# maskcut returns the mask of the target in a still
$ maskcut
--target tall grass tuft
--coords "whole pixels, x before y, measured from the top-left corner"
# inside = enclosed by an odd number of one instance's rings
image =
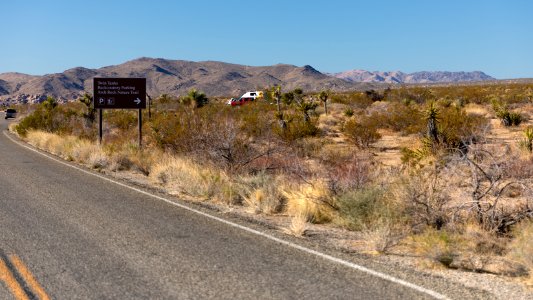
[[[529,275],[528,284],[533,285],[533,221],[530,220],[522,221],[522,222],[514,228],[514,238],[509,246],[510,252],[507,254],[510,258],[521,263],[526,266],[529,270]]]
[[[244,175],[239,178],[234,185],[236,191],[246,207],[253,213],[259,214],[257,213],[273,214],[278,213],[282,210],[284,202],[284,198],[278,188],[285,179],[262,172],[254,175]]]
[[[225,194],[225,189],[229,184],[229,177],[223,172],[213,167],[198,164],[189,159],[175,156],[166,155],[153,165],[149,177],[156,183],[164,187],[172,193],[184,194],[205,199],[213,197],[226,202],[229,200]]]
[[[336,214],[334,199],[326,183],[319,180],[311,181],[313,182],[294,185],[285,185],[281,187],[281,192],[287,200],[287,211],[289,215],[294,216],[305,215],[307,221],[314,223],[323,223],[330,222]]]

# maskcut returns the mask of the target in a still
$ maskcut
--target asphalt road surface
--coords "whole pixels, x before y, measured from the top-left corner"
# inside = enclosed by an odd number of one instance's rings
[[[434,295],[358,270],[201,215],[64,165],[18,145],[0,133],[0,299],[203,299],[207,298],[228,299],[432,299]],[[436,289],[443,294],[466,295],[462,291],[431,278],[426,280],[425,288]],[[6,130],[8,122],[0,115],[0,129]]]

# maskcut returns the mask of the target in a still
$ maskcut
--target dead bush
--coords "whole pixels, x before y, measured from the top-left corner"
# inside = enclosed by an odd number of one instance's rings
[[[404,204],[406,209],[405,214],[409,219],[415,232],[422,230],[427,226],[434,228],[438,230],[444,227],[450,220],[452,212],[447,205],[450,199],[446,188],[448,184],[447,180],[442,176],[440,167],[430,166],[420,170],[399,182],[393,191],[396,198]]]
[[[337,156],[336,159],[331,159],[324,161],[325,165],[324,167],[326,171],[325,175],[328,180],[330,188],[335,194],[339,194],[347,192],[351,190],[356,190],[361,189],[369,183],[371,179],[371,163],[369,158],[364,158],[352,153],[351,155],[347,157]]]

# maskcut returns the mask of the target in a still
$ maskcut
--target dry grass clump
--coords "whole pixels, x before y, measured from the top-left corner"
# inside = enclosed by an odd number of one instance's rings
[[[437,230],[431,227],[422,232],[422,233],[410,236],[405,242],[408,246],[413,254],[427,259],[426,262],[433,263],[437,262],[443,265],[448,265],[452,262],[454,257],[463,252],[468,241],[465,241],[461,236],[447,230]]]
[[[400,243],[404,236],[406,230],[399,224],[394,224],[389,220],[382,219],[377,221],[373,224],[372,228],[363,229],[362,231],[363,239],[366,245],[368,250],[366,252],[370,254],[381,254],[386,253],[392,248]]]
[[[83,140],[78,140],[72,148],[71,152],[70,153],[70,158],[75,161],[83,163],[89,163],[90,158],[93,153],[97,151],[101,151],[101,148],[97,145],[89,141]]]
[[[111,169],[116,171],[125,170],[132,170],[137,171],[146,176],[150,174],[152,167],[164,156],[163,152],[156,149],[152,149],[149,151],[144,151],[138,147],[137,142],[127,141],[118,148],[116,149],[110,148],[105,152],[110,153],[111,159]]]
[[[307,221],[314,223],[324,223],[333,220],[336,213],[334,207],[334,200],[326,183],[319,180],[314,180],[314,181],[307,183],[292,185],[285,185],[280,187],[282,195],[287,199],[287,213],[292,216],[305,215]]]
[[[509,246],[510,252],[509,250],[508,257],[521,263],[529,269],[529,273],[528,284],[533,285],[533,221],[530,220],[522,222],[514,228],[514,238]]]
[[[275,176],[264,173],[260,173],[255,175],[241,176],[233,186],[246,207],[253,213],[259,213],[272,214],[280,212],[283,208],[284,198],[278,188],[285,179],[278,176]]]
[[[300,237],[300,236],[304,236],[307,230],[307,226],[308,220],[307,222],[308,215],[307,217],[307,212],[302,212],[298,214],[293,216],[292,216],[290,225],[282,231],[286,232],[285,233]]]
[[[194,162],[189,159],[175,156],[166,155],[153,165],[149,176],[154,182],[164,187],[172,193],[179,193],[196,197],[200,197],[206,199],[212,197],[216,197],[220,200],[228,200],[224,199],[225,193],[225,187],[229,185],[229,179],[225,173],[213,167],[205,166]]]
[[[471,222],[455,228],[442,229],[438,230],[428,226],[422,231],[411,235],[403,241],[408,248],[410,253],[425,258],[429,264],[436,264],[457,268],[463,268],[482,269],[484,265],[492,261],[496,261],[508,252],[508,244],[509,238],[497,236],[496,234],[482,229],[478,223]]]
[[[93,152],[91,152],[87,161],[87,162],[91,168],[98,169],[102,169],[106,168],[109,164],[109,159],[107,155],[102,151],[101,147],[96,147]]]
[[[60,136],[56,134],[36,130],[32,130],[27,132],[26,138],[27,142],[38,148],[49,152],[66,159],[71,160],[75,160],[83,162],[87,161],[90,154],[94,152],[94,148],[90,148],[91,143],[89,141],[83,140],[73,136]],[[79,159],[76,152],[81,148],[86,149],[83,159]]]

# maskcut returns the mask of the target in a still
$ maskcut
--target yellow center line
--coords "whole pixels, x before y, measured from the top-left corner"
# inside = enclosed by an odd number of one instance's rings
[[[26,294],[23,289],[20,285],[16,280],[14,276],[10,271],[5,262],[1,259],[0,260],[0,280],[1,280],[6,283],[7,286],[11,292],[15,297],[18,300],[29,300],[28,296]]]
[[[18,272],[40,300],[50,300],[50,298],[38,282],[30,271],[20,259],[17,255],[9,255],[9,258],[13,265],[17,270]]]

